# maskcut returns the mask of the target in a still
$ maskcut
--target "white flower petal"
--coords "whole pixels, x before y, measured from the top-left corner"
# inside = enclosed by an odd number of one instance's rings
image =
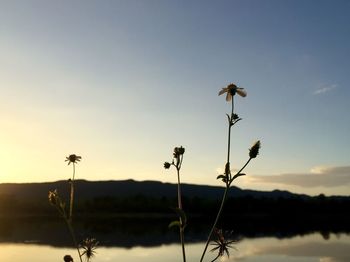
[[[218,95],[221,95],[227,92],[228,92],[228,88],[222,88],[222,89],[219,93]]]
[[[246,97],[247,95],[246,91],[242,88],[237,88],[236,90],[237,94],[238,94],[243,97]]]

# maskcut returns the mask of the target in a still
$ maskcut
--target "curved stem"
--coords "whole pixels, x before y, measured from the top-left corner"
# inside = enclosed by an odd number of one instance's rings
[[[204,258],[206,252],[211,239],[211,237],[216,227],[218,221],[221,215],[224,205],[225,202],[227,197],[229,186],[228,184],[225,189],[224,193],[219,210],[216,217],[215,221],[208,236],[208,238],[203,252],[201,257],[200,262],[202,262]]]
[[[70,220],[69,219],[65,219],[70,233],[73,240],[75,246],[77,250],[79,256],[80,262],[84,262],[82,260],[82,256],[80,252],[78,243],[77,242],[73,228],[73,227]]]
[[[210,262],[213,262],[217,260],[220,256],[220,252],[219,254]]]

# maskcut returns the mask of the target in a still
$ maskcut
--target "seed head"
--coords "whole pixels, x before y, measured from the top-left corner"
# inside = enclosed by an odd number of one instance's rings
[[[169,162],[165,162],[164,164],[164,168],[167,169],[168,169],[172,166],[171,165]]]
[[[86,257],[86,261],[89,262],[94,256],[96,252],[95,250],[97,249],[98,241],[97,242],[95,238],[86,238],[83,242],[81,246],[81,247],[83,250],[82,255],[80,256],[84,256]]]

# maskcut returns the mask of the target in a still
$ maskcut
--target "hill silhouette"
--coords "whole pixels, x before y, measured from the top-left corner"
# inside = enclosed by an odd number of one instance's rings
[[[90,199],[103,196],[116,197],[125,197],[138,195],[142,195],[146,197],[174,197],[177,191],[177,184],[165,183],[157,181],[137,181],[131,180],[107,181],[97,181],[75,180],[75,190],[79,199]],[[48,191],[56,189],[63,195],[69,192],[69,184],[65,181],[57,181],[55,182],[31,183],[4,183],[0,184],[0,196],[14,196],[19,199],[35,199],[46,198]],[[196,197],[212,199],[221,199],[223,192],[223,187],[204,185],[182,184],[182,193],[184,197]],[[281,197],[288,198],[307,198],[310,196],[297,194],[286,191],[275,190],[273,191],[266,191],[244,190],[233,186],[230,190],[230,196],[239,197],[251,196],[259,198],[267,197],[268,198],[277,198]]]
[[[76,180],[75,185],[76,200],[75,205],[76,213],[87,215],[102,214],[106,215],[128,213],[136,214],[149,213],[165,214],[169,213],[171,207],[176,207],[176,200],[177,184],[165,183],[157,181],[137,181],[131,180],[109,181],[96,181]],[[350,217],[350,197],[333,196],[327,197],[323,195],[311,196],[277,190],[269,191],[244,190],[237,187],[232,187],[228,197],[224,212],[228,215],[271,216],[287,216],[292,217],[296,215],[313,216],[337,216],[346,219]],[[33,183],[8,183],[0,184],[0,215],[21,215],[56,214],[54,209],[48,203],[48,191],[57,189],[61,198],[68,202],[70,184],[66,181],[55,181],[57,182]],[[203,185],[183,184],[182,188],[184,208],[187,214],[215,214],[223,194],[224,187]]]

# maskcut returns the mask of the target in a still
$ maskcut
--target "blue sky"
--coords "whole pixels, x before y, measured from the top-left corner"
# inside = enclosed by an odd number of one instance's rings
[[[232,82],[247,89],[248,97],[236,99],[237,112],[243,119],[233,129],[232,166],[237,169],[245,162],[250,145],[259,138],[262,143],[261,155],[246,169],[247,176],[237,181],[237,186],[262,190],[281,189],[312,194],[350,194],[349,87],[350,5],[348,1],[99,1],[2,1],[0,12],[0,129],[0,182],[33,182],[66,179],[71,171],[64,163],[65,156],[74,153],[83,156],[76,177],[92,180],[127,179],[176,182],[175,173],[162,169],[163,162],[171,160],[172,149],[180,144],[186,148],[182,180],[186,183],[219,185],[215,178],[225,165],[227,122],[225,114],[231,109],[224,98],[217,95],[219,90]]]

